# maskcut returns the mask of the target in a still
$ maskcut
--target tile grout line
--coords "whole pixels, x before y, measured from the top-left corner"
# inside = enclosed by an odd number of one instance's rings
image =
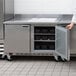
[[[69,67],[68,76],[69,76],[70,68],[71,62],[69,62]]]
[[[14,70],[18,67],[20,63],[18,63],[18,64],[12,71],[14,74]],[[15,61],[15,63],[16,63],[16,62]],[[12,74],[12,73],[11,72],[11,74]]]
[[[28,62],[25,67],[22,68],[24,68],[28,66]],[[32,64],[31,68],[33,66]],[[21,72],[23,71],[22,69]],[[21,73],[20,72],[20,74],[21,74]]]
[[[44,69],[44,73],[43,76],[44,76],[47,69],[50,63],[49,64],[50,60],[47,65],[45,71]]]
[[[66,63],[64,61],[62,68],[62,69],[60,73],[60,76],[61,76],[61,73],[62,72],[64,64]],[[68,72],[68,76],[69,76],[69,70]]]
[[[56,66],[56,63],[55,63],[51,76],[53,76],[54,70]]]
[[[26,66],[27,68],[28,62],[27,65],[26,63],[22,69],[19,74],[21,74],[21,73]]]
[[[2,73],[4,73],[4,75],[7,70],[13,63],[13,61],[9,66],[8,68],[7,66],[7,69]]]
[[[33,76],[36,76],[37,73],[41,65],[42,65],[40,61],[40,64],[36,71],[35,75]]]
[[[61,76],[61,75],[63,68],[64,63],[63,63],[59,76]]]
[[[44,74],[49,63],[49,61],[47,65],[45,68],[43,75],[44,76]]]
[[[34,64],[34,61],[33,63],[26,75],[27,76],[29,72],[32,68]]]
[[[1,68],[7,63],[4,63],[0,68]]]

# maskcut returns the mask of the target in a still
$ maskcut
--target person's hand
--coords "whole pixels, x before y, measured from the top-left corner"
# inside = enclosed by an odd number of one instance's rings
[[[66,26],[66,28],[70,30],[73,28],[74,24],[72,23]]]

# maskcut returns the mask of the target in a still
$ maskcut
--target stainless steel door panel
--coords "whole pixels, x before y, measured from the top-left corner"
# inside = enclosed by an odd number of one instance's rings
[[[24,25],[5,25],[5,52],[8,53],[30,53],[30,28],[28,24],[28,26]]]
[[[64,58],[67,60],[70,60],[70,55],[69,44],[69,40],[68,42],[69,38],[69,31],[66,29],[62,27],[58,26],[56,26],[56,48],[55,53]]]
[[[1,40],[5,39],[3,37],[3,22],[2,24],[3,20],[4,19],[0,19],[0,40]]]
[[[0,0],[0,19],[4,18],[3,17],[3,1],[5,0]]]
[[[31,52],[34,52],[34,25],[31,25]]]
[[[5,0],[0,0],[0,40],[4,39],[3,38],[3,19],[4,21],[3,16],[4,16],[3,11],[3,1]]]
[[[14,17],[14,0],[0,0],[0,40],[3,40],[4,39],[3,35],[4,37],[3,33],[4,35],[3,30],[4,32],[3,27],[3,22],[6,20],[8,20]]]
[[[71,29],[70,36],[70,44],[71,54],[74,54],[75,56],[76,52],[76,25],[73,25],[75,26]]]

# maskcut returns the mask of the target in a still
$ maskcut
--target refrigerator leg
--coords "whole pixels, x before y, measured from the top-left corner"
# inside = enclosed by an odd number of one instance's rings
[[[4,54],[2,54],[2,58],[4,59],[6,55]]]
[[[55,60],[58,61],[58,56],[54,56]]]
[[[58,60],[58,55],[56,54],[54,54],[54,57],[57,62]]]
[[[62,61],[64,61],[66,60],[62,57],[61,56]]]
[[[11,55],[7,54],[7,60],[10,61],[11,61]]]

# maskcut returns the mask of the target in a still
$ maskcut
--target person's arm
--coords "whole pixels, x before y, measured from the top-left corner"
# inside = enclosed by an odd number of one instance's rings
[[[75,10],[73,15],[72,20],[70,24],[65,27],[70,30],[70,28],[71,30],[76,22],[76,10]]]
[[[71,22],[70,24],[65,27],[70,30],[71,29],[73,28],[74,24],[74,22]]]

